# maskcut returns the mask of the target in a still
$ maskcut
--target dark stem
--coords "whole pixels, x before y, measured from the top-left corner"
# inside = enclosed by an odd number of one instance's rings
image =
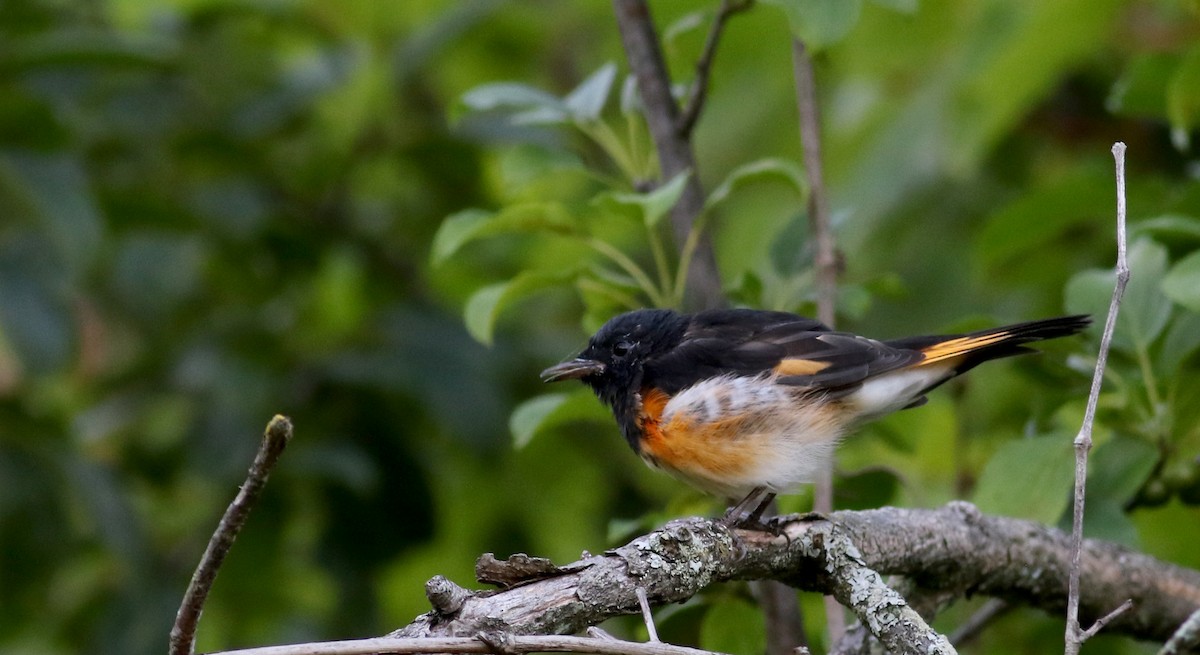
[[[809,186],[808,211],[811,233],[816,243],[815,262],[817,277],[817,319],[831,327],[835,326],[835,311],[838,259],[830,221],[828,196],[824,181],[821,150],[820,121],[812,61],[805,44],[795,37],[792,42],[793,64],[804,164]]]
[[[835,326],[836,312],[835,308],[838,262],[830,221],[828,198],[824,181],[821,152],[820,121],[812,60],[804,43],[798,38],[792,38],[793,66],[802,150],[808,185],[808,212],[811,234],[816,246],[814,261],[816,272],[817,300],[817,319],[831,327]],[[822,514],[833,510],[833,492],[832,471],[826,471],[814,485],[814,511]],[[845,620],[841,609],[833,598],[827,597],[825,601],[830,643],[836,643],[845,630]]]
[[[694,128],[702,112],[705,103],[712,64],[725,24],[729,17],[748,8],[753,4],[753,0],[741,0],[737,2],[722,0],[709,31],[701,54],[696,64],[696,75],[678,121],[678,130],[683,139],[690,139]]]
[[[680,199],[671,210],[672,230],[676,246],[682,249],[694,224],[704,209],[704,194],[700,182],[691,142],[679,132],[680,109],[671,94],[669,76],[649,8],[644,0],[613,0],[614,11],[629,65],[635,76],[647,123],[657,151],[662,179],[668,180],[685,171],[691,172]],[[703,234],[686,275],[691,303],[706,308],[723,306],[724,300],[714,252],[709,238]]]
[[[207,597],[220,567],[253,507],[261,495],[269,474],[292,436],[293,428],[289,419],[277,414],[266,427],[260,447],[244,482],[234,500],[230,503],[211,538],[186,591],[170,634],[169,655],[191,655],[194,651],[195,631]]]

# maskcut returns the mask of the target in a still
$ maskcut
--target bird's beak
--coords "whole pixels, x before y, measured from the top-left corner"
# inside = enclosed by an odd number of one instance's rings
[[[544,382],[555,382],[570,379],[580,379],[589,375],[602,373],[605,369],[605,363],[596,360],[581,358],[576,358],[556,365],[541,372],[540,376]]]

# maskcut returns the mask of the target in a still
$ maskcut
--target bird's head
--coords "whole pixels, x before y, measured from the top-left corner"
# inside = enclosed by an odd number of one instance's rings
[[[676,346],[682,340],[687,324],[687,318],[671,310],[643,309],[622,314],[610,320],[590,339],[587,347],[576,357],[549,368],[540,374],[546,383],[576,378],[587,384],[607,404],[615,407],[624,397],[639,392],[646,362]]]

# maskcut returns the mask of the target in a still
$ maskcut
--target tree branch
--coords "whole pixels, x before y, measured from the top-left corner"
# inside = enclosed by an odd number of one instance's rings
[[[923,622],[908,624],[908,608],[868,579],[875,573],[904,575],[925,590],[992,596],[1058,613],[1065,608],[1071,555],[1069,535],[1034,522],[981,515],[971,504],[956,502],[936,510],[885,509],[832,514],[828,519],[792,515],[778,520],[782,536],[740,530],[731,532],[715,521],[697,518],[675,521],[624,546],[562,567],[562,575],[537,579],[500,591],[471,592],[456,613],[429,612],[390,636],[401,637],[472,636],[482,631],[499,631],[514,635],[576,632],[613,616],[640,613],[635,589],[643,587],[652,603],[682,602],[717,581],[776,578],[803,590],[831,593],[852,607],[889,647],[898,641],[915,644],[931,639]],[[1200,574],[1102,541],[1083,541],[1080,613],[1092,621],[1114,609],[1114,598],[1133,598],[1135,607],[1114,619],[1108,629],[1146,639],[1165,640],[1200,604]],[[888,624],[903,635],[888,634],[883,623],[903,613],[906,619]]]
[[[694,224],[704,209],[704,193],[700,184],[691,141],[681,133],[679,108],[671,94],[671,84],[649,8],[644,0],[612,0],[622,41],[630,68],[634,72],[648,125],[658,153],[662,179],[668,180],[685,171],[691,172],[680,198],[671,211],[672,230],[677,247],[683,249]],[[688,287],[696,303],[706,308],[723,306],[724,299],[711,241],[706,235],[702,235],[687,272]]]
[[[1200,609],[1197,609],[1178,629],[1164,645],[1157,655],[1180,655],[1200,648]]]
[[[258,452],[250,468],[246,479],[235,498],[227,508],[213,535],[187,588],[169,638],[169,655],[190,655],[194,650],[195,631],[206,600],[219,569],[254,505],[260,497],[268,476],[293,434],[292,424],[288,418],[276,414],[267,426]]]
[[[694,128],[705,104],[712,63],[726,22],[732,15],[747,9],[753,4],[753,0],[722,0],[713,20],[701,54],[696,63],[696,75],[677,123],[677,130],[684,139],[690,139]]]
[[[474,637],[398,638],[388,637],[275,646],[225,651],[211,655],[411,655],[427,653],[445,653],[508,654],[538,652],[564,652],[593,653],[599,655],[718,655],[713,652],[659,642],[641,643],[607,638],[560,636],[556,635],[508,636],[485,633]]]
[[[792,37],[793,70],[804,164],[809,190],[807,207],[811,236],[816,245],[814,259],[817,294],[817,319],[828,326],[835,327],[837,281],[839,264],[829,213],[829,201],[824,181],[821,151],[820,122],[814,71],[811,58],[803,41]],[[833,487],[832,470],[827,470],[817,479],[814,488],[814,512],[828,513],[833,510]],[[835,603],[827,597],[825,601],[828,630],[831,642],[837,642],[846,629],[844,616]]]
[[[1130,273],[1126,258],[1126,207],[1124,162],[1125,144],[1118,142],[1111,148],[1115,160],[1117,195],[1117,274],[1099,350],[1085,413],[1080,429],[1074,440],[1075,457],[1075,477],[1072,538],[1072,560],[1068,585],[1069,589],[1065,635],[1065,655],[1077,655],[1082,644],[1112,618],[1108,615],[1093,629],[1083,630],[1079,621],[1080,545],[1082,541],[1088,453],[1092,447],[1093,422],[1106,366],[1107,357],[1121,302]]]

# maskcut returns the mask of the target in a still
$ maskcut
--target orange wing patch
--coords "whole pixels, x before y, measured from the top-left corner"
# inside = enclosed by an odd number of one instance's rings
[[[773,369],[779,376],[803,376],[815,374],[830,366],[830,362],[802,359],[784,359]]]
[[[1010,338],[1010,333],[1004,331],[973,337],[961,337],[935,344],[922,351],[926,358],[917,365],[922,366],[951,359],[979,349],[1000,343]]]

